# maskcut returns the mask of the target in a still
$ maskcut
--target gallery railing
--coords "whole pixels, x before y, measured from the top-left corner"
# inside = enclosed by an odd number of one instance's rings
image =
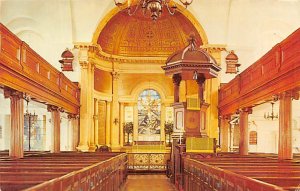
[[[166,152],[153,152],[149,153],[141,152],[136,152],[132,153],[127,153],[128,155],[128,170],[132,172],[133,171],[150,171],[148,172],[155,171],[159,171],[161,172],[166,171],[167,167],[167,161],[170,160],[170,153]]]

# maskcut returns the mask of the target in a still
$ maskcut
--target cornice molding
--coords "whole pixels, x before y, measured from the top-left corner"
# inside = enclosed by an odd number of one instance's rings
[[[101,100],[111,102],[112,100],[112,94],[111,94],[100,92],[96,90],[94,90],[94,98],[98,99],[96,100]]]

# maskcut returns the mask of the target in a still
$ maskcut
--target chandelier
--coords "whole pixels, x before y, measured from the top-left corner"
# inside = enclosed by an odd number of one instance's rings
[[[155,21],[161,16],[163,7],[166,6],[167,10],[168,10],[169,14],[174,15],[175,12],[177,8],[176,4],[173,2],[171,6],[171,1],[174,1],[172,0],[114,0],[116,5],[119,7],[124,6],[124,5],[127,6],[127,11],[130,16],[134,15],[138,8],[141,7],[143,11],[143,14],[146,15],[148,10],[150,13],[150,17],[151,17],[153,21]],[[186,7],[192,3],[194,1],[192,0],[180,0],[181,3]],[[132,3],[133,1],[138,2],[133,5]],[[137,7],[133,8],[135,4],[136,6]]]
[[[264,118],[268,120],[271,120],[278,119],[278,112],[275,116],[274,110],[273,106],[274,108],[274,102],[271,102],[272,106],[272,108],[271,115],[269,112],[264,114]]]
[[[25,134],[28,138],[28,151],[32,150],[31,149],[31,141],[33,138],[32,132],[35,127],[35,126],[37,122],[38,117],[35,113],[33,114],[30,113],[28,109],[28,104],[30,100],[30,97],[26,95],[25,98],[24,98],[27,103],[26,109],[26,113],[24,115],[24,123],[25,121],[24,128]]]

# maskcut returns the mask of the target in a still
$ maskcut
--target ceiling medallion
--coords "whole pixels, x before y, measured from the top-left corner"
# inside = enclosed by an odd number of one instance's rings
[[[130,16],[134,15],[139,7],[141,7],[143,11],[143,15],[147,15],[148,10],[150,12],[150,16],[153,21],[155,21],[161,16],[163,7],[166,6],[167,9],[170,15],[174,15],[175,12],[177,8],[176,4],[172,0],[114,0],[116,5],[119,7],[126,6],[127,6],[127,11]],[[186,7],[191,4],[194,0],[180,0],[181,3]],[[133,4],[134,1],[138,3]]]

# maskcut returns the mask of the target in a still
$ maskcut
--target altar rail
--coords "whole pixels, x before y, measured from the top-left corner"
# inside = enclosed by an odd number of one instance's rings
[[[222,86],[221,87],[219,93],[219,107],[221,115],[225,115],[235,113],[237,109],[251,106],[261,101],[265,101],[267,99],[271,99],[271,96],[290,90],[299,90],[300,84],[300,29],[298,29],[283,41],[275,46],[261,58],[228,83]]]
[[[32,49],[26,43],[22,41],[2,24],[0,22],[0,85],[9,87],[18,91],[30,94],[32,98],[34,98],[41,102],[43,102],[60,107],[69,112],[74,114],[78,114],[80,104],[79,99],[79,89],[78,85],[72,82],[61,72],[56,69]]]
[[[142,152],[138,153],[127,153],[128,157],[128,168],[129,172],[137,172],[141,171],[146,172],[165,172],[167,168],[167,161],[170,160],[170,153],[164,152],[160,152],[162,153],[157,152],[149,153]]]

